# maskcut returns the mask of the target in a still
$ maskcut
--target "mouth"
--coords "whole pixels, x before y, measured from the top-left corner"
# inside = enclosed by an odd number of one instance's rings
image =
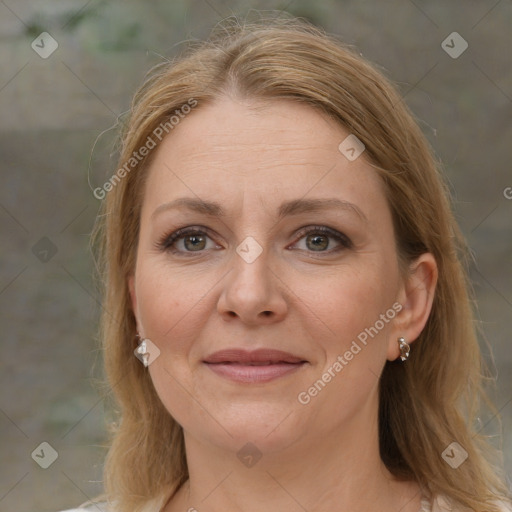
[[[290,353],[271,349],[262,349],[251,351],[240,349],[229,349],[214,353],[206,358],[203,362],[208,368],[218,375],[233,381],[251,383],[264,383],[287,375],[298,370],[309,362]]]

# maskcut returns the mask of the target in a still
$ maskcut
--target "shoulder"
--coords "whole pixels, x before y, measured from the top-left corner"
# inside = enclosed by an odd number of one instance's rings
[[[84,503],[78,507],[61,511],[62,512],[117,512],[118,508],[113,504],[106,501],[99,501],[89,501]],[[140,512],[154,512],[160,510],[164,505],[168,496],[162,495],[145,503],[140,509],[136,509]]]
[[[501,501],[500,500],[497,504],[502,512],[512,512],[512,504]]]
[[[468,509],[454,508],[453,504],[446,496],[438,495],[432,500],[431,509],[429,512],[446,512],[451,511],[456,512],[458,511],[463,512]],[[495,503],[501,512],[512,512],[512,504],[499,500]]]

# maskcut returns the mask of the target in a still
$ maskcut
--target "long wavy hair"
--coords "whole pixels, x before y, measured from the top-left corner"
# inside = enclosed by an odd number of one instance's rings
[[[483,404],[492,406],[482,386],[491,377],[483,359],[475,330],[472,291],[468,278],[468,249],[451,210],[449,192],[432,149],[398,91],[385,74],[335,37],[301,19],[272,17],[250,22],[231,17],[215,27],[207,41],[191,43],[178,58],[155,65],[136,94],[121,135],[118,170],[103,201],[93,237],[103,295],[101,330],[106,375],[117,405],[104,475],[105,496],[121,512],[137,512],[154,496],[171,495],[189,478],[182,429],[163,406],[143,365],[133,355],[137,346],[135,318],[131,307],[127,278],[134,272],[141,206],[147,169],[158,147],[135,160],[133,156],[155,133],[163,125],[172,138],[171,115],[196,100],[195,111],[225,95],[271,101],[284,99],[308,105],[329,116],[364,143],[366,158],[382,178],[393,218],[397,251],[404,276],[411,261],[426,251],[434,254],[439,274],[432,310],[424,330],[414,343],[407,364],[386,363],[380,382],[379,428],[381,457],[390,471],[400,479],[416,481],[432,495],[441,494],[477,512],[497,511],[495,499],[509,500],[500,453],[477,428],[476,417]],[[468,459],[454,471],[440,455],[454,440],[468,452]]]

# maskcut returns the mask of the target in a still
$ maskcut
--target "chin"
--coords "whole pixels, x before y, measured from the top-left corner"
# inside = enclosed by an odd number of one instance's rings
[[[248,444],[253,445],[263,453],[278,452],[293,443],[300,435],[300,426],[296,424],[294,414],[291,409],[283,404],[258,404],[238,406],[235,410],[231,409],[219,415],[223,418],[222,425],[225,429],[220,437],[212,436],[213,431],[204,434],[210,438],[210,442],[221,445],[226,449],[237,452],[244,446]]]

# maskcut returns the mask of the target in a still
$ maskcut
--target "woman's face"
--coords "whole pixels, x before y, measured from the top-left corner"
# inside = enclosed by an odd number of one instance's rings
[[[339,147],[349,133],[311,107],[283,100],[261,103],[224,99],[208,105],[201,105],[175,127],[161,145],[150,167],[142,206],[136,268],[129,282],[139,332],[157,346],[161,353],[147,368],[161,401],[192,440],[235,450],[250,442],[263,452],[271,452],[300,441],[310,442],[358,425],[358,431],[374,427],[378,401],[378,380],[386,359],[397,358],[398,312],[403,297],[391,216],[380,179],[365,158],[349,140]]]

